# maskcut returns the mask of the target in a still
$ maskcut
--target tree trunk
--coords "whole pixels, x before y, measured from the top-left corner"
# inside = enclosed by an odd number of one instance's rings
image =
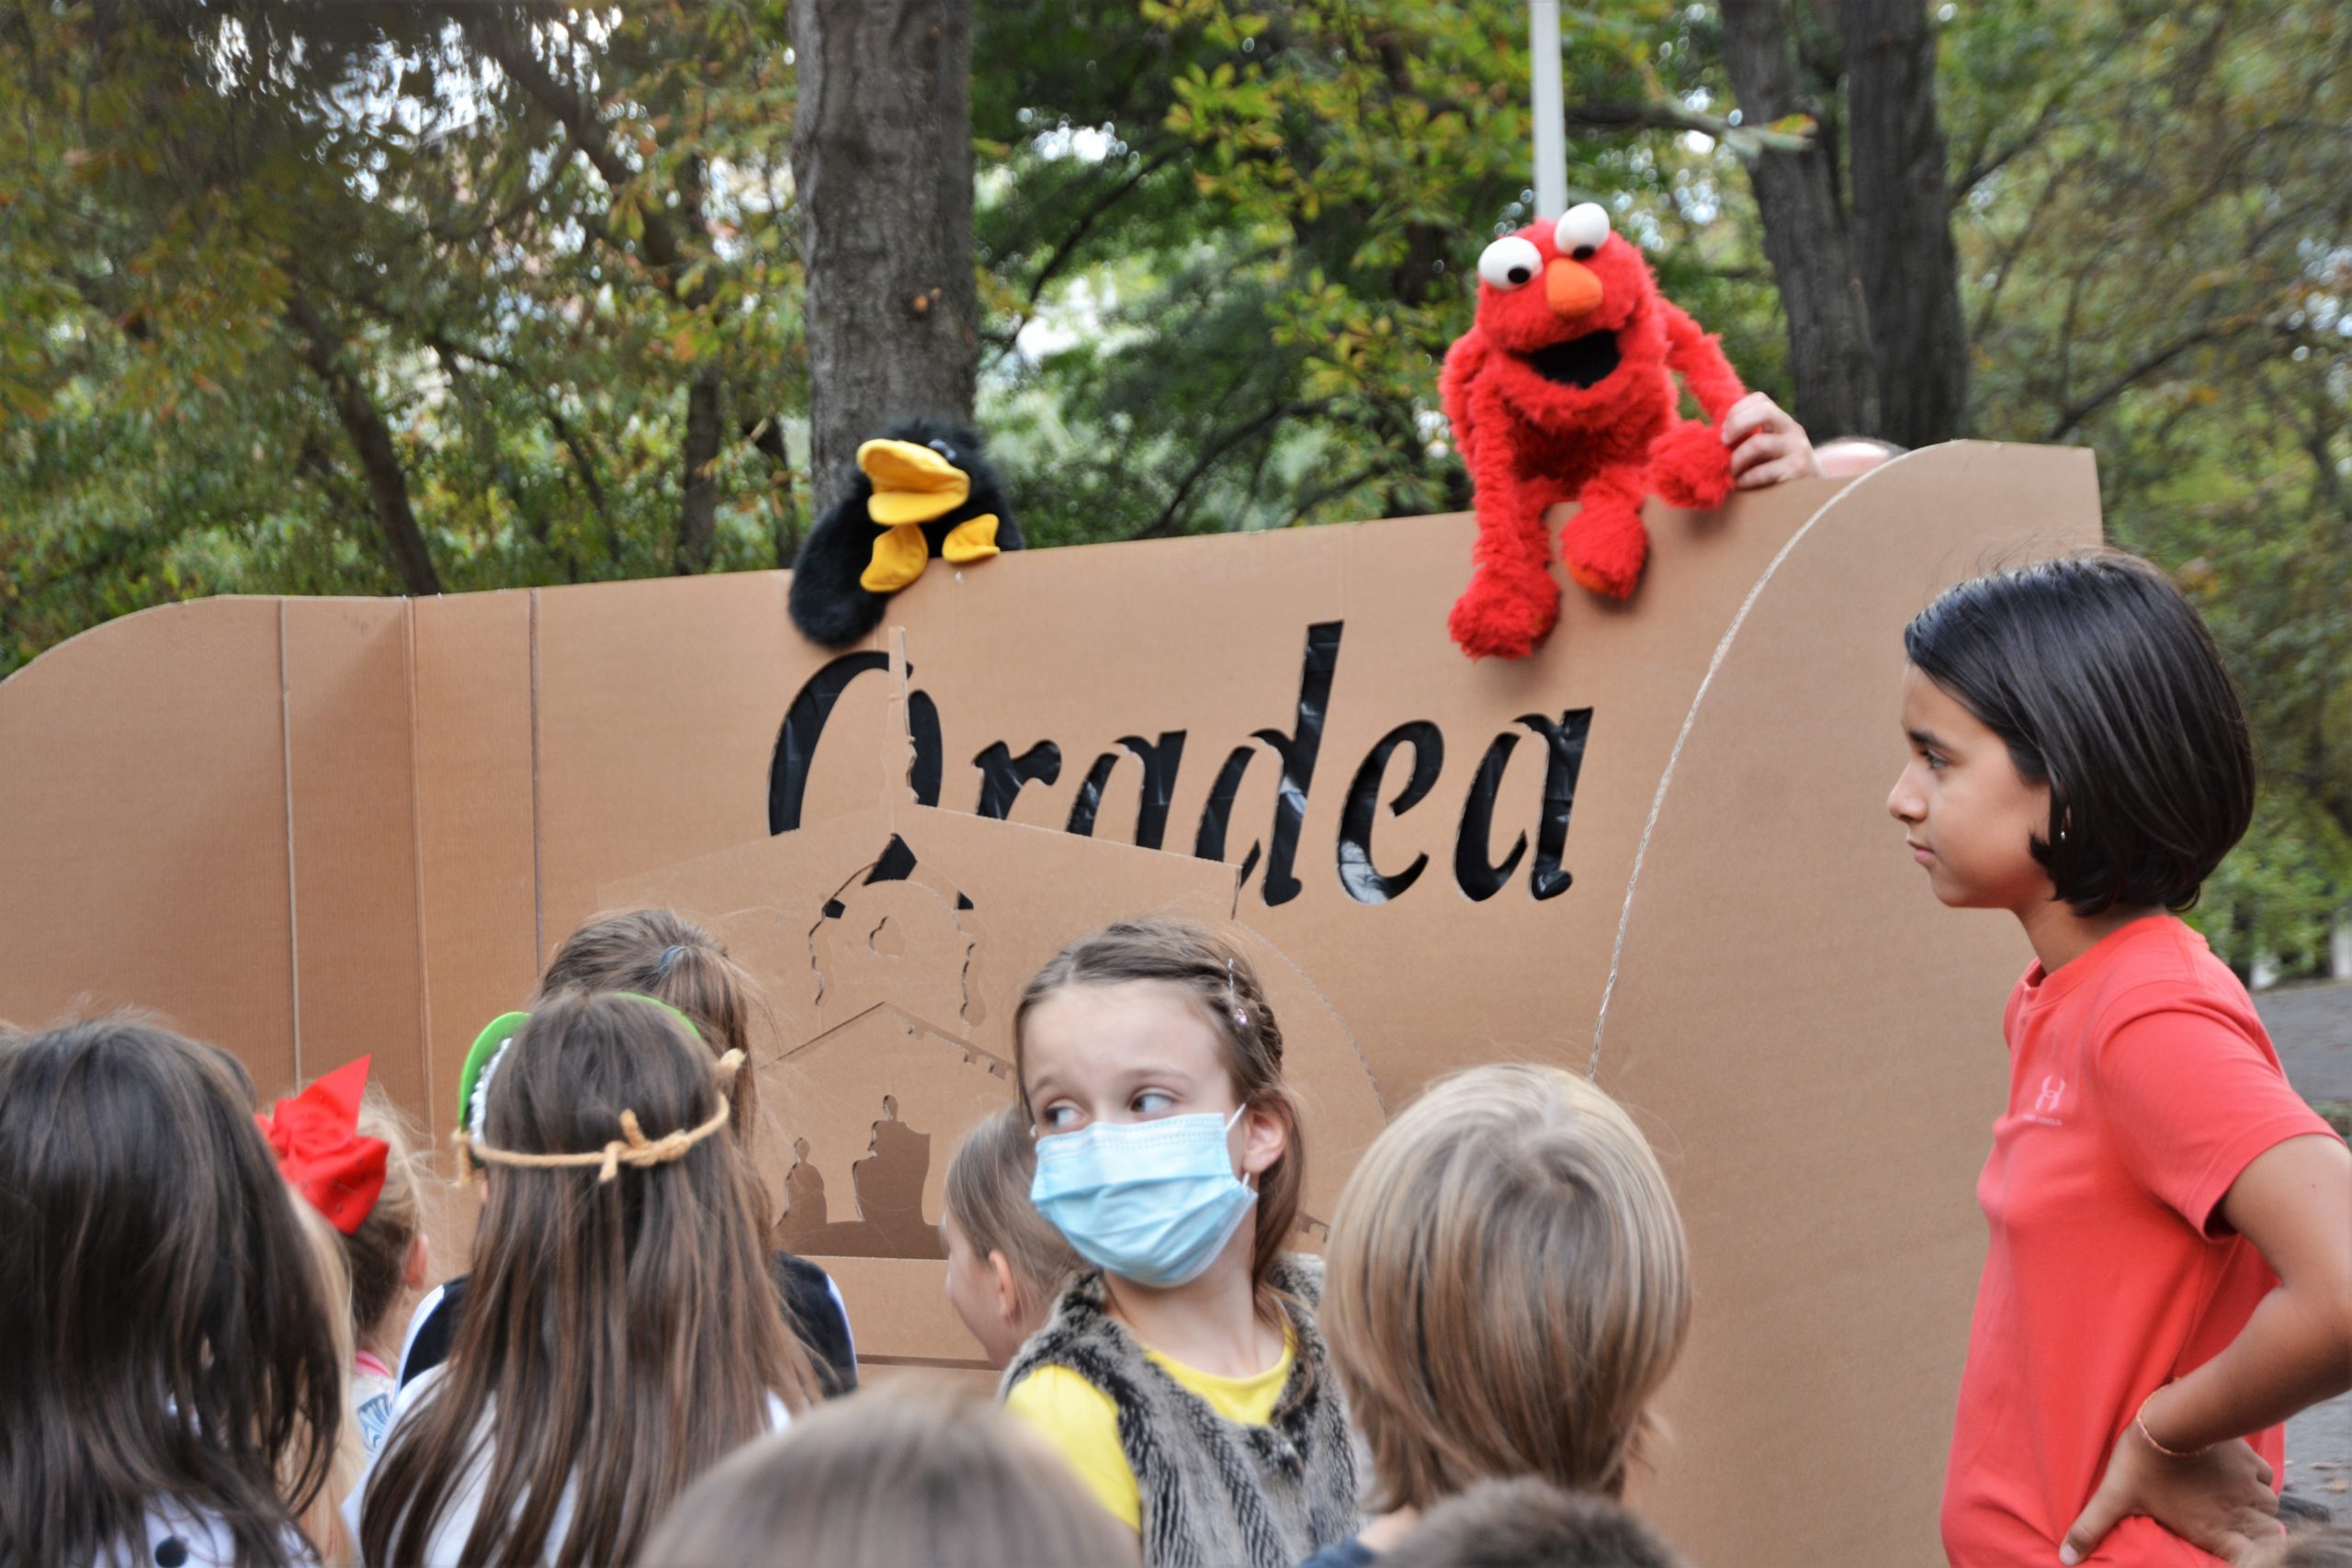
[[[792,0],[791,28],[798,80],[792,162],[803,224],[811,427],[810,496],[820,511],[849,488],[856,446],[889,419],[912,415],[970,419],[979,346],[973,228],[973,155],[970,117],[971,0]]]
[[[399,574],[405,592],[413,596],[437,594],[442,591],[429,549],[411,506],[403,468],[390,432],[368,389],[341,358],[342,344],[299,288],[290,294],[286,306],[287,319],[296,330],[304,360],[324,384],[366,477],[372,506],[390,559]]]
[[[1936,32],[1927,24],[1924,0],[1841,0],[1854,254],[1864,291],[1881,417],[1872,434],[1912,447],[1963,434],[1966,426],[1968,355],[1951,229],[1946,143],[1938,117],[1935,94]]]
[[[1822,137],[1802,152],[1763,150],[1747,167],[1763,225],[1765,245],[1786,314],[1796,418],[1817,441],[1839,434],[1875,434],[1880,423],[1862,291],[1857,280],[1837,195],[1834,154]],[[1745,124],[1761,126],[1801,111],[1822,118],[1819,106],[1804,101],[1780,0],[1721,0],[1726,62]]]
[[[719,454],[722,434],[721,382],[718,365],[710,364],[696,374],[688,386],[686,421],[681,456],[683,500],[673,565],[674,574],[690,575],[708,570],[713,556],[718,487],[712,468]]]

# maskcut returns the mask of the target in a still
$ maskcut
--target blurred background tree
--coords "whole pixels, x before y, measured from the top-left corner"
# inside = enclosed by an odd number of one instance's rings
[[[795,54],[848,0],[651,0],[614,7],[344,0],[0,0],[0,671],[113,615],[204,592],[421,592],[789,564],[812,510],[842,478],[808,467],[811,387],[812,288],[934,274],[962,245],[951,190],[842,240],[794,146],[802,74]],[[2111,536],[2171,570],[2206,613],[2252,704],[2268,782],[2259,821],[2199,916],[2231,959],[2315,970],[2352,901],[2352,535],[2346,412],[2352,396],[2352,18],[2323,0],[1931,4],[1905,0],[1615,0],[1566,13],[1570,177],[1576,197],[1603,201],[1747,377],[1829,434],[1985,436],[2096,446]],[[875,140],[969,135],[971,301],[954,265],[937,278],[944,331],[894,280],[866,295],[901,314],[857,339],[909,362],[928,400],[971,399],[1041,546],[1289,525],[1466,505],[1433,386],[1485,242],[1529,219],[1526,13],[1510,0],[891,0],[921,38],[969,22],[969,132],[949,91],[876,120]],[[850,118],[803,125],[803,157],[876,158]],[[827,345],[814,379],[842,387]]]

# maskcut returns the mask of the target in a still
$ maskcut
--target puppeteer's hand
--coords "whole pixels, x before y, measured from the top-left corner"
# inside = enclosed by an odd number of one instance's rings
[[[2101,1483],[2064,1539],[2058,1561],[2067,1566],[2086,1561],[2109,1531],[2128,1517],[2143,1514],[2193,1545],[2233,1563],[2242,1561],[2260,1540],[2275,1540],[2279,1533],[2270,1466],[2242,1438],[2222,1442],[2192,1456],[2176,1457],[2158,1452],[2135,1427],[2127,1428],[2115,1447]]]
[[[1722,422],[1721,434],[1724,445],[1731,448],[1731,468],[1736,488],[1755,489],[1799,478],[1818,477],[1820,473],[1810,440],[1802,426],[1765,393],[1751,391],[1734,403]]]

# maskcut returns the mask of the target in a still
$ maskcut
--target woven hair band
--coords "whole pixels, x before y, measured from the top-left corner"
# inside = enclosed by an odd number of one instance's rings
[[[620,1112],[622,1137],[607,1142],[600,1150],[573,1153],[537,1154],[502,1149],[487,1144],[480,1134],[461,1129],[453,1135],[461,1160],[526,1168],[598,1167],[600,1184],[614,1180],[622,1164],[642,1168],[682,1158],[691,1147],[724,1128],[730,1118],[730,1102],[723,1091],[712,1117],[692,1128],[675,1130],[658,1138],[647,1139],[633,1109]],[[730,1050],[716,1063],[716,1076],[722,1090],[730,1086],[744,1059],[741,1050]]]

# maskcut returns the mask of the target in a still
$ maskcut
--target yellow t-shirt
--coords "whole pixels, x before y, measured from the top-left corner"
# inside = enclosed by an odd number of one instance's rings
[[[1046,1366],[1027,1375],[1011,1390],[1005,1401],[1007,1410],[1036,1429],[1067,1461],[1103,1506],[1131,1529],[1140,1529],[1140,1488],[1120,1442],[1115,1407],[1111,1398],[1068,1367]],[[1295,1359],[1288,1341],[1277,1361],[1265,1371],[1243,1377],[1224,1377],[1204,1372],[1147,1348],[1146,1355],[1182,1386],[1204,1400],[1218,1415],[1239,1425],[1264,1426],[1270,1421]]]

